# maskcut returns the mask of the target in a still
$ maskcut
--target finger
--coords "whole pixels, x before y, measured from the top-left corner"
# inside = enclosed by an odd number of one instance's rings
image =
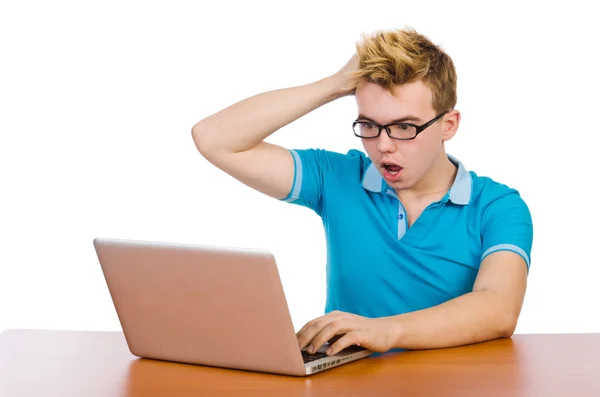
[[[328,344],[332,345],[343,336],[341,333],[340,335],[336,335],[332,337],[332,338],[327,341],[328,343]]]
[[[316,318],[308,322],[297,332],[296,331],[296,335],[298,338],[300,337],[308,330],[314,327],[318,323],[323,320],[325,316],[321,316],[321,317]]]
[[[296,334],[300,348],[300,349],[304,349],[321,330],[333,319],[340,316],[340,312],[334,311],[312,320],[302,327]]]
[[[298,343],[301,350],[307,348],[310,343],[317,334],[328,324],[329,320],[326,318],[320,318],[307,324],[298,334]]]
[[[326,354],[330,355],[334,355],[338,353],[349,346],[356,345],[360,346],[363,341],[362,340],[361,333],[358,331],[353,331],[348,333],[347,333],[339,339],[327,349]]]
[[[316,351],[321,348],[325,342],[336,337],[340,337],[353,329],[352,323],[351,319],[336,319],[331,321],[320,330],[314,337],[310,344],[313,348],[313,351]]]
[[[313,327],[317,321],[317,319],[307,322],[298,332],[297,330],[296,334],[297,338],[299,338],[309,329]]]
[[[336,310],[325,314],[310,321],[303,326],[296,334],[298,337],[302,335],[305,331],[320,322],[337,317],[338,317],[344,313],[341,312]]]
[[[304,332],[302,334],[298,339],[298,344],[301,350],[307,349],[307,352],[312,347],[310,344],[314,337],[319,333],[321,329],[318,325],[315,325],[310,328],[309,328]]]

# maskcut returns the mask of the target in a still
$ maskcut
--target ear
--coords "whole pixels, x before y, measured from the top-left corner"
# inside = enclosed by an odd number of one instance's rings
[[[443,118],[442,125],[442,131],[443,135],[442,136],[443,141],[447,141],[451,139],[456,133],[458,129],[460,123],[461,115],[458,110],[452,110],[446,114]]]

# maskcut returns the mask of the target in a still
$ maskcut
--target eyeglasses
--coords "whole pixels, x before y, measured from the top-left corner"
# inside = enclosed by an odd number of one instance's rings
[[[400,140],[412,140],[420,133],[441,118],[441,117],[448,112],[443,112],[431,120],[420,126],[410,123],[395,123],[383,125],[370,121],[365,121],[357,120],[353,122],[352,126],[355,136],[366,139],[377,138],[380,134],[382,129],[385,129],[390,138]]]

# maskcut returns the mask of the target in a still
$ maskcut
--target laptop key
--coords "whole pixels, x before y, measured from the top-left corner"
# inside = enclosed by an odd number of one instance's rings
[[[327,354],[323,352],[317,352],[313,354],[311,354],[303,350],[304,351],[301,351],[304,363],[306,363],[317,360],[322,358],[327,357]]]

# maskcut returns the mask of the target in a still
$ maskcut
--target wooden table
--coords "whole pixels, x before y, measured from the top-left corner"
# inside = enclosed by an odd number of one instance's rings
[[[491,397],[495,396],[600,397],[600,334],[516,335],[511,339],[498,340],[475,345],[448,349],[394,353],[364,359],[305,378],[299,378],[139,359],[129,353],[122,332],[45,331],[41,330],[10,330],[0,334],[0,397],[58,396],[62,397],[127,396],[291,396],[432,396]]]

